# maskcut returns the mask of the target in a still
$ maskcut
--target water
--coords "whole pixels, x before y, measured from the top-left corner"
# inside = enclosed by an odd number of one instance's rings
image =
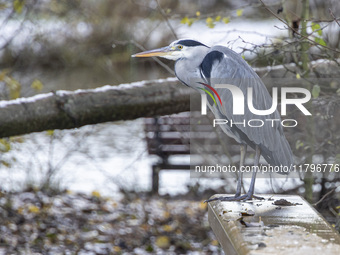
[[[83,127],[78,129],[68,130],[56,130],[53,134],[46,132],[25,135],[18,141],[11,142],[11,150],[3,155],[2,160],[11,164],[9,169],[2,167],[1,171],[2,189],[20,189],[24,183],[31,183],[36,185],[44,181],[47,176],[51,175],[52,183],[61,187],[88,193],[97,189],[101,194],[116,196],[119,186],[126,188],[147,189],[150,184],[149,162],[144,141],[142,136],[143,132],[142,119],[134,121],[115,123],[108,123]]]

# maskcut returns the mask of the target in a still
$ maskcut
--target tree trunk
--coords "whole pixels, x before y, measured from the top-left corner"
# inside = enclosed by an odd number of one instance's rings
[[[21,98],[14,100],[0,102],[0,137],[5,137],[46,130],[55,129],[67,129],[74,128],[89,124],[93,124],[111,121],[137,119],[135,118],[171,114],[190,110],[190,105],[189,94],[193,91],[180,84],[174,77],[169,79],[128,84],[117,86],[106,86],[96,89],[82,90],[78,90],[74,92],[66,91],[58,91],[55,93],[42,94],[28,98]]]

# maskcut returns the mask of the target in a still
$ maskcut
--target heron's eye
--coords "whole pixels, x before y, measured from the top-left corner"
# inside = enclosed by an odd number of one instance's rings
[[[177,47],[179,50],[183,49],[183,46],[182,45],[178,45]]]

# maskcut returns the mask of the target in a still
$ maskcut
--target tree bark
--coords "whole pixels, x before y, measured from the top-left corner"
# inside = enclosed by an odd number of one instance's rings
[[[91,124],[101,123],[111,121],[135,119],[141,117],[146,117],[166,115],[190,110],[190,94],[196,92],[180,83],[176,78],[168,78],[168,79],[127,84],[116,86],[105,86],[97,89],[79,90],[73,92],[69,91],[58,91],[54,93],[41,94],[30,98],[21,98],[9,101],[0,101],[0,137],[6,137],[47,130],[60,129],[69,129]],[[298,70],[295,65],[288,65],[254,69],[264,80],[268,87],[293,86],[301,87],[301,83],[294,74],[294,70]],[[324,60],[311,63],[311,77],[326,77],[331,78],[340,77],[340,68],[333,62]],[[287,79],[292,82],[287,84]]]
[[[97,89],[81,90],[72,92],[68,91],[58,91],[54,93],[42,94],[28,98],[21,98],[14,100],[0,102],[0,137],[6,137],[47,130],[56,129],[71,129],[89,124],[93,124],[111,121],[135,119],[141,117],[146,117],[176,113],[190,110],[190,103],[189,96],[192,90],[183,86],[174,78],[170,78],[165,80],[159,80],[128,84],[117,86],[105,86]]]

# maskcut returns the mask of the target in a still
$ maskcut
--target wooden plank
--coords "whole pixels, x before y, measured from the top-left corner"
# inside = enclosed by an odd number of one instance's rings
[[[208,209],[208,219],[210,224],[226,255],[233,254],[243,255],[274,254],[303,254],[307,255],[322,254],[340,254],[340,235],[309,203],[299,196],[293,195],[260,195],[266,199],[264,201],[256,200],[245,202],[223,202],[217,201],[209,202]],[[295,205],[290,206],[278,205],[273,204],[281,198]],[[243,223],[240,219],[240,212],[250,212],[254,212],[254,216],[243,216]],[[219,194],[212,196],[232,196]]]
[[[145,124],[145,129],[144,127],[145,132],[163,132],[170,131],[187,132],[195,130],[195,131],[212,132],[214,131],[214,126],[213,128],[212,124],[206,125],[198,125],[194,127],[192,127],[188,124],[183,125],[179,125],[173,124],[174,125],[169,124],[165,125],[149,124]]]
[[[161,144],[169,145],[173,144],[177,144],[190,145],[191,138],[177,137],[174,135],[172,136],[155,138],[153,137],[146,137],[146,140],[148,144],[148,146],[155,147],[159,146]],[[194,140],[193,139],[193,144],[210,145],[215,145],[215,146],[220,144],[220,140],[216,137],[199,137]]]
[[[193,132],[187,131],[189,132],[169,131],[171,132],[159,132],[159,137],[162,138],[174,138],[199,139],[203,138],[210,139],[215,138],[217,137],[216,133],[210,132]],[[146,137],[149,138],[155,138],[155,133],[151,132],[149,132]]]
[[[190,170],[191,167],[190,164],[185,164],[187,165],[181,164],[160,164],[156,166],[160,168],[160,170]]]
[[[186,155],[190,154],[190,148],[189,146],[181,145],[161,145],[160,148],[148,148],[148,150],[149,154],[154,155],[158,155],[160,154],[165,156],[178,155]]]

